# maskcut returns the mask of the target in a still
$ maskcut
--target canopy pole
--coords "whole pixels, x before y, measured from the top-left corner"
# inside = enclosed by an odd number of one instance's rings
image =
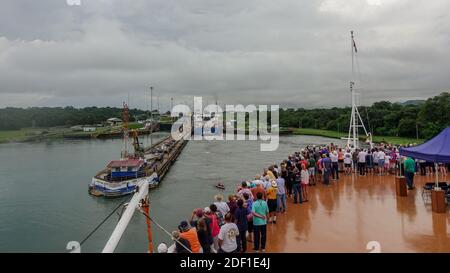
[[[440,190],[439,183],[439,174],[438,163],[435,162],[435,167],[436,179],[435,190]]]

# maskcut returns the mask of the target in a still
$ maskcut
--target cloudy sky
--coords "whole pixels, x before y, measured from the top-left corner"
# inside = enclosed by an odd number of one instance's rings
[[[81,6],[71,6],[64,0],[1,0],[0,7],[0,106],[118,106],[130,96],[130,106],[147,109],[149,104],[149,86],[153,84],[155,97],[159,96],[161,108],[167,109],[173,96],[175,103],[191,102],[193,95],[203,96],[205,100],[234,104],[276,104],[299,107],[340,106],[349,104],[348,83],[352,76],[351,65],[350,30],[354,30],[358,51],[357,63],[360,73],[355,74],[361,105],[380,100],[401,101],[426,98],[450,89],[450,0],[276,0],[178,0],[81,0]]]

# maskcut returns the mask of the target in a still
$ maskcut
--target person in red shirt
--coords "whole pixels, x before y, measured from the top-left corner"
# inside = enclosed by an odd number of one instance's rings
[[[219,248],[218,241],[218,235],[220,231],[220,227],[219,227],[217,218],[215,214],[213,213],[212,212],[209,207],[205,207],[203,211],[205,217],[207,217],[210,221],[211,236],[213,237],[213,252],[217,252]]]
[[[342,148],[339,148],[338,151],[338,157],[339,171],[343,171],[344,169],[344,151],[343,153]]]
[[[258,192],[261,192],[263,195],[263,200],[266,200],[266,192],[264,188],[263,188],[261,184],[257,184],[256,187],[252,188],[251,191],[254,198],[254,201],[256,201],[256,197]]]
[[[300,169],[299,167],[300,171],[302,169],[302,165],[308,166],[308,163],[306,159],[305,160],[305,156],[304,158],[302,155],[301,160],[299,163]]]

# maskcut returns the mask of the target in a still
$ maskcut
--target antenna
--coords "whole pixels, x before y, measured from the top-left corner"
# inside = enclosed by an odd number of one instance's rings
[[[123,131],[124,135],[123,144],[124,144],[122,153],[121,157],[122,159],[126,159],[128,156],[128,147],[129,127],[129,110],[128,106],[124,101],[123,106]]]
[[[353,81],[354,75],[354,33],[352,29],[351,31],[351,52],[352,60],[351,58],[352,64],[351,62],[352,68],[352,73],[351,77]]]
[[[150,86],[150,98],[151,102],[150,109],[150,119],[152,119],[153,109],[153,86]]]

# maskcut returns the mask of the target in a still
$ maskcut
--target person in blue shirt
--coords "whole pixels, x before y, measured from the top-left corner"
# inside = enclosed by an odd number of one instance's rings
[[[370,149],[369,149],[367,154],[366,157],[366,163],[367,173],[369,174],[373,174],[373,162],[374,162],[372,153]]]
[[[244,207],[244,201],[240,198],[237,202],[237,207],[234,214],[235,220],[235,222],[238,227],[239,232],[239,236],[237,239],[237,246],[238,246],[237,250],[240,252],[245,253],[247,249],[247,244],[246,233],[248,229],[248,221],[247,217],[248,213],[247,208]]]
[[[267,202],[263,200],[263,195],[260,191],[257,194],[257,200],[253,203],[252,207],[253,217],[254,239],[254,251],[258,253],[261,245],[261,251],[265,253],[267,225],[267,220],[269,215],[269,211],[268,207]]]
[[[323,158],[321,163],[324,171],[323,176],[323,184],[325,185],[329,185],[329,180],[331,172],[331,168],[332,164],[331,159],[325,154],[323,154]]]
[[[244,207],[245,208],[247,209],[247,228],[248,234],[247,241],[252,242],[253,240],[253,214],[252,212],[253,200],[248,193],[244,193],[243,195]]]
[[[299,200],[300,204],[304,203],[303,202],[302,196],[301,179],[301,174],[299,170],[300,169],[295,168],[294,170],[293,177],[293,183],[292,181],[294,200],[294,204],[298,203]]]

